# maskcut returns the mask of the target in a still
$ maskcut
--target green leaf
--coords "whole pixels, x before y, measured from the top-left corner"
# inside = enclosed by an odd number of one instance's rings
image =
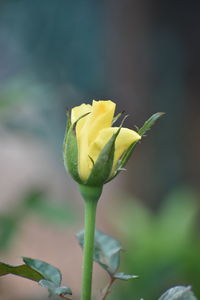
[[[72,292],[70,288],[66,286],[58,286],[53,283],[53,282],[46,280],[40,280],[39,283],[41,286],[47,288],[49,292],[49,295],[52,296],[59,295],[57,296],[64,295],[72,295]]]
[[[71,295],[72,293],[70,288],[66,286],[60,286],[62,278],[62,277],[61,273],[59,269],[47,263],[40,260],[31,259],[31,258],[24,257],[23,259],[24,261],[28,266],[42,275],[44,279],[41,279],[39,282],[40,285],[47,288],[50,296],[55,295],[61,296],[64,295]]]
[[[121,244],[115,239],[110,236],[105,234],[98,230],[95,230],[95,240],[94,251],[94,255],[93,259],[105,270],[111,275],[115,274],[119,266],[120,260],[120,251],[122,248]],[[76,235],[80,245],[83,249],[84,239],[84,230],[82,230]]]
[[[138,130],[138,134],[141,136],[143,136],[146,132],[150,130],[153,125],[154,125],[157,120],[165,114],[164,112],[158,112],[154,114],[144,123],[144,125]]]
[[[55,295],[57,295],[63,297],[63,295],[71,295],[72,293],[70,288],[66,286],[60,286],[62,277],[59,269],[47,263],[40,260],[31,259],[31,258],[24,257],[23,260],[25,263],[25,265],[13,266],[4,263],[0,263],[0,276],[11,274],[26,278],[37,282],[42,286],[47,288],[50,296]]]
[[[171,288],[164,293],[158,300],[197,300],[197,299],[194,295],[192,291],[190,286],[184,287],[186,286],[177,286],[172,288]]]
[[[124,280],[135,279],[139,277],[136,275],[129,275],[122,272],[119,272],[114,274],[114,278]]]
[[[40,280],[44,278],[41,274],[31,268],[27,265],[12,266],[4,263],[0,263],[0,276],[4,276],[5,275],[11,274],[26,278],[31,280],[39,282]]]
[[[52,282],[56,285],[59,286],[61,283],[62,278],[61,273],[59,269],[47,263],[40,260],[33,259],[25,257],[23,257],[23,260],[27,266],[28,266],[42,275],[43,277],[44,278]]]

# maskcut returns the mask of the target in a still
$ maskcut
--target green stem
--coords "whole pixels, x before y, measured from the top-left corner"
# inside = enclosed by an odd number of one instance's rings
[[[84,231],[84,239],[83,260],[83,264],[82,285],[82,289],[81,300],[91,300],[92,282],[93,260],[94,243],[95,227],[96,211],[98,200],[100,196],[102,191],[102,187],[100,188],[96,188],[84,186],[80,186],[80,191],[85,201],[84,204],[85,209],[85,213],[84,218],[85,218]]]
[[[91,298],[92,281],[93,261],[94,239],[95,227],[96,209],[97,203],[98,202],[89,200],[90,201],[85,201],[85,226],[84,245],[83,266],[82,288],[82,300],[90,300]]]

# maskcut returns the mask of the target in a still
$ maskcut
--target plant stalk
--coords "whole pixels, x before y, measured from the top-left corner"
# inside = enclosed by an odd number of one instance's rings
[[[81,300],[91,300],[92,283],[93,261],[94,241],[95,229],[96,209],[97,205],[97,201],[96,201],[92,199],[86,199],[85,202],[85,223],[84,227],[85,229],[84,240],[83,261],[83,265],[82,286],[82,293]]]
[[[111,277],[110,276],[110,280],[109,282],[102,292],[101,292],[99,300],[105,300],[108,295],[111,291],[112,284],[113,284],[116,279],[117,278]]]
[[[83,257],[83,266],[82,283],[82,287],[81,300],[91,300],[92,284],[93,259],[94,245],[95,230],[96,210],[98,201],[101,195],[103,186],[95,187],[88,186],[79,184],[80,193],[83,197],[84,201],[84,234]]]

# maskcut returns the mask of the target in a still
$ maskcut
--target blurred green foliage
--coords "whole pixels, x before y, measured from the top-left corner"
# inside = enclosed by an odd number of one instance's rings
[[[44,191],[35,190],[28,192],[20,202],[17,202],[16,207],[15,207],[7,212],[0,214],[0,251],[8,251],[10,246],[12,245],[12,242],[20,229],[21,224],[32,214],[40,218],[44,221],[55,224],[60,225],[68,225],[73,223],[76,219],[76,214],[72,207],[71,207],[69,203],[62,203],[50,201]]]
[[[199,210],[199,205],[197,201],[197,195],[190,189],[182,188],[176,190],[168,196],[162,204],[158,212],[154,213],[137,201],[128,202],[126,206],[122,206],[118,220],[117,225],[124,239],[124,243],[127,250],[123,257],[123,269],[127,272],[133,272],[141,277],[139,280],[125,284],[119,283],[115,287],[110,299],[140,299],[142,298],[150,300],[157,299],[164,291],[173,286],[178,285],[191,285],[197,297],[200,297],[200,288],[199,284],[200,272],[200,261],[199,257],[200,249],[200,237],[197,228],[197,218]]]

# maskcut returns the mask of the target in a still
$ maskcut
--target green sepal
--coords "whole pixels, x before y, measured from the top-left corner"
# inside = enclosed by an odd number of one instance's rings
[[[124,112],[123,110],[122,112],[118,113],[113,119],[112,121],[112,125],[121,117]]]
[[[115,174],[110,178],[105,182],[108,182],[118,175],[119,173],[124,167],[130,158],[136,146],[140,141],[140,140],[131,144],[128,148],[124,153],[118,162]],[[145,135],[146,132],[150,130],[157,120],[165,114],[164,112],[159,112],[154,114],[144,123],[144,124],[139,130],[138,128],[138,133],[141,137]]]
[[[138,134],[141,136],[143,136],[146,132],[150,130],[151,128],[159,118],[160,118],[166,113],[162,112],[158,112],[154,114],[144,123],[144,125],[138,130]]]
[[[67,171],[68,171],[75,181],[81,182],[78,171],[78,149],[76,136],[74,132],[73,124],[68,130],[65,140],[63,155],[64,161],[64,165]]]
[[[112,169],[114,156],[115,146],[115,141],[119,133],[119,129],[110,139],[106,145],[104,147],[100,153],[93,167],[89,177],[85,183],[86,185],[93,186],[102,186],[105,182],[109,176],[110,173]]]
[[[114,157],[115,147],[115,143],[116,139],[119,134],[122,127],[124,121],[127,116],[125,116],[121,123],[120,127],[119,128],[116,133],[112,135],[112,136],[102,150],[99,155],[93,167],[89,177],[85,183],[86,185],[93,186],[102,186],[107,180],[108,179],[112,169]]]
[[[66,128],[64,136],[63,147],[63,157],[64,155],[66,143],[67,134],[69,130],[69,129],[71,126],[71,116],[70,111],[67,111],[66,113],[67,119]]]
[[[88,115],[88,113],[83,115],[79,118],[72,124],[71,123],[70,116],[68,116],[70,124],[71,125],[67,125],[65,136],[64,138],[63,153],[64,164],[67,171],[70,173],[74,180],[80,183],[82,183],[82,181],[79,175],[78,168],[78,149],[77,140],[75,132],[75,128],[77,124],[78,121],[87,115]]]
[[[117,164],[116,171],[113,176],[109,178],[106,182],[106,183],[110,181],[114,178],[121,172],[131,156],[133,151],[136,146],[138,142],[137,140],[136,142],[132,143],[124,153],[120,159]]]
[[[66,133],[67,133],[71,125],[71,115],[70,111],[68,111],[66,112],[67,120]]]

